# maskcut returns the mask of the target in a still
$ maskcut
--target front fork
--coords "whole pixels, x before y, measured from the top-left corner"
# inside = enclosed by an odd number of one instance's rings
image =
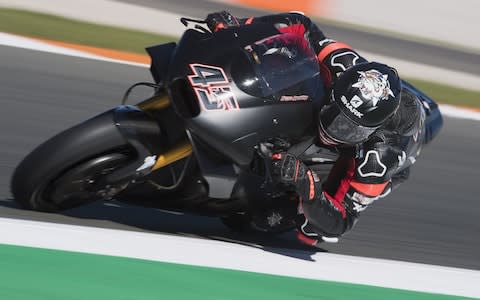
[[[180,142],[173,147],[161,153],[158,153],[155,165],[152,167],[151,171],[155,171],[184,158],[188,157],[192,152],[192,146],[189,140],[185,139],[186,140]],[[148,113],[153,113],[158,110],[163,110],[170,106],[170,102],[167,96],[165,95],[163,96],[155,96],[146,100],[142,102],[137,105],[140,109]]]
[[[118,107],[114,110],[113,115],[115,125],[129,145],[134,148],[137,155],[135,159],[124,166],[114,171],[106,177],[106,184],[114,184],[131,182],[143,177],[154,171],[187,157],[192,154],[192,147],[187,138],[177,141],[173,145],[169,145],[162,137],[166,135],[168,128],[160,128],[158,121],[154,118],[155,113],[170,107],[170,102],[167,96],[154,96],[134,106],[130,105],[123,105]]]

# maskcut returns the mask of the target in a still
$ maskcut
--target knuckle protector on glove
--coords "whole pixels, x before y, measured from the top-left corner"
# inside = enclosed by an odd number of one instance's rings
[[[280,174],[282,181],[287,182],[295,182],[300,179],[304,178],[306,172],[304,164],[299,161],[296,157],[290,154],[286,154],[284,159],[283,160],[281,168],[281,172]]]

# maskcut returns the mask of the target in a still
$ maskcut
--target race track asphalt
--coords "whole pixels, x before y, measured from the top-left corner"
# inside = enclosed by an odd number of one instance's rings
[[[177,215],[156,210],[124,205],[115,202],[97,203],[60,214],[47,214],[21,210],[12,201],[9,189],[9,181],[14,168],[25,155],[45,139],[64,129],[118,104],[125,89],[133,82],[150,81],[148,69],[0,46],[0,105],[2,113],[0,119],[0,217],[23,219],[140,231],[148,231],[187,236],[195,236],[264,246],[266,251],[276,251],[272,247],[296,248],[313,251],[298,244],[291,234],[273,237],[256,234],[230,233],[217,219],[190,215]],[[466,120],[445,118],[445,125],[439,137],[425,149],[413,170],[410,180],[387,198],[372,205],[362,216],[355,229],[335,245],[324,244],[318,251],[369,257],[383,258],[474,269],[480,270],[480,225],[478,218],[480,211],[478,191],[480,135],[480,122]]]

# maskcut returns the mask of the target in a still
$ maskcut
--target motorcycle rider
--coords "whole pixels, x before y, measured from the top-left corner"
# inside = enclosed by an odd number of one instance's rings
[[[402,88],[402,83],[395,69],[377,62],[369,62],[346,44],[327,38],[309,18],[300,13],[293,12],[241,19],[223,11],[209,14],[206,20],[210,30],[216,31],[233,26],[247,26],[254,23],[261,22],[272,24],[281,33],[292,33],[304,37],[316,54],[329,100],[321,109],[318,116],[318,131],[319,141],[323,146],[338,152],[339,156],[326,179],[320,180],[316,173],[295,157],[287,152],[272,150],[272,172],[276,181],[281,185],[293,189],[298,195],[298,213],[295,220],[297,231],[297,239],[309,245],[315,245],[320,241],[337,242],[338,238],[353,227],[361,212],[371,203],[389,194],[394,187],[408,178],[409,168],[415,161],[423,144],[428,141],[423,140],[425,113],[421,108],[422,102],[414,95]]]

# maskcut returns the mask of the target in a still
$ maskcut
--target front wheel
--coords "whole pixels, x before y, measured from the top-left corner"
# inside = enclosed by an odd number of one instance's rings
[[[48,212],[55,212],[72,208],[94,201],[111,197],[125,187],[125,183],[112,184],[108,185],[102,183],[104,177],[129,162],[134,158],[134,154],[116,128],[112,120],[112,112],[108,112],[86,121],[55,136],[35,149],[17,166],[11,181],[11,191],[15,200],[22,208]]]
[[[121,153],[109,153],[83,162],[69,169],[50,182],[40,186],[32,195],[29,202],[21,205],[29,209],[45,210],[53,212],[72,208],[98,200],[105,199],[109,199],[127,187],[127,183],[121,183],[110,185],[102,183],[102,178],[121,166],[128,160],[128,155]]]

